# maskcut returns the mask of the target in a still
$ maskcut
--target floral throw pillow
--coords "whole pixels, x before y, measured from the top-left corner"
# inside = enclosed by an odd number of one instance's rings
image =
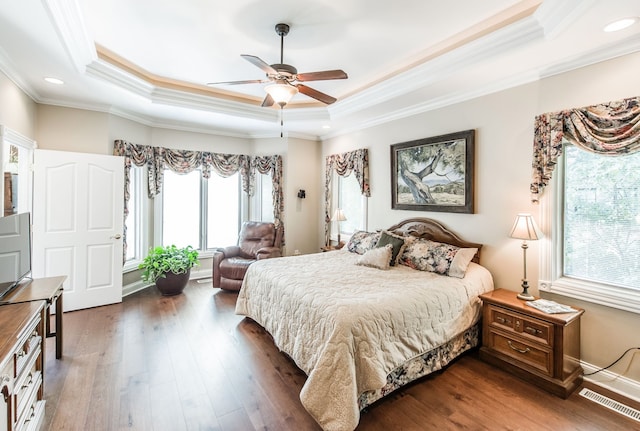
[[[436,242],[424,239],[416,239],[408,243],[400,259],[399,263],[421,271],[426,271],[458,278],[463,278],[466,272],[467,268],[477,251],[477,248],[462,248],[448,244]]]
[[[376,245],[380,237],[380,233],[376,232],[356,231],[352,235],[347,245],[347,250],[353,253],[363,254],[369,250],[373,249]]]

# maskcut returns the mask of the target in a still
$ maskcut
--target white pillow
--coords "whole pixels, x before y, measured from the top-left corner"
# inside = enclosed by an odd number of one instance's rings
[[[448,275],[453,277],[460,278],[464,277],[468,266],[474,257],[478,250],[477,248],[461,248],[455,255],[448,272]]]
[[[356,261],[356,265],[365,266],[379,269],[384,270],[388,270],[390,267],[390,262],[393,251],[393,247],[391,243],[379,248],[374,248],[366,252],[362,255],[358,257]]]

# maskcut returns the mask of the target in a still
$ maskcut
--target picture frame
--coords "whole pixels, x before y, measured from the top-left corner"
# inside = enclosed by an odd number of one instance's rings
[[[391,187],[392,209],[403,210],[466,213],[474,214],[474,173],[475,129],[458,132],[391,145]]]

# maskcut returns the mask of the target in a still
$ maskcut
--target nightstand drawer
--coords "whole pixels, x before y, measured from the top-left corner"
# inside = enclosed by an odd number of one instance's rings
[[[489,334],[490,338],[486,343],[487,347],[503,354],[520,362],[525,365],[536,369],[549,376],[553,376],[553,353],[551,349],[538,348],[525,340],[515,337],[511,337],[492,330]]]
[[[498,307],[489,304],[488,308],[489,314],[489,324],[494,327],[526,337],[534,341],[553,347],[553,333],[554,329],[553,324],[543,321]]]

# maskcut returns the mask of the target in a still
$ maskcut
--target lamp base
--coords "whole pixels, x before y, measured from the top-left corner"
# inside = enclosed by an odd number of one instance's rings
[[[531,295],[527,292],[522,292],[517,295],[517,298],[522,300],[529,301],[535,300],[535,297]]]

